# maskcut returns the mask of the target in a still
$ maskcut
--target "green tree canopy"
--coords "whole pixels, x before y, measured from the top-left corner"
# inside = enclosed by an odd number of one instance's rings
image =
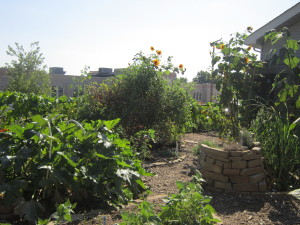
[[[205,83],[214,83],[214,81],[210,72],[201,70],[202,71],[198,71],[196,77],[193,78],[193,81],[198,84]]]
[[[49,74],[45,70],[46,66],[43,64],[44,60],[42,53],[40,53],[40,47],[38,46],[38,42],[35,42],[30,45],[30,51],[26,52],[21,44],[15,43],[15,48],[8,46],[7,55],[14,57],[14,58],[11,62],[6,64],[8,70],[9,84],[8,89],[13,91],[17,91],[25,93],[45,94],[48,95],[50,94],[51,83]]]

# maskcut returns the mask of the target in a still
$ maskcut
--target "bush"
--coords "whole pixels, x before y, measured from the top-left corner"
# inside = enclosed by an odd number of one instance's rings
[[[120,120],[104,121],[92,121],[88,123],[81,123],[69,119],[66,115],[52,114],[45,118],[40,115],[33,116],[30,122],[23,125],[12,125],[0,130],[0,193],[4,193],[3,198],[4,204],[8,206],[15,206],[15,211],[19,216],[31,221],[35,221],[47,207],[49,213],[56,203],[61,203],[67,198],[84,206],[86,201],[104,205],[116,205],[125,203],[146,188],[140,177],[142,175],[149,175],[141,166],[140,162],[129,145],[129,141],[120,138],[118,133],[113,130]]]
[[[192,120],[191,105],[194,101],[190,95],[187,89],[182,87],[180,82],[173,82],[169,83],[163,78],[163,74],[168,74],[170,69],[175,69],[171,64],[171,58],[168,59],[167,65],[159,66],[158,63],[160,59],[159,55],[153,54],[149,56],[145,56],[142,52],[135,56],[133,64],[123,71],[124,74],[113,78],[103,85],[94,93],[103,109],[103,114],[98,116],[106,119],[121,118],[121,124],[126,134],[130,136],[142,130],[155,129],[158,142],[165,144],[173,144],[179,139],[179,135],[186,130],[187,126],[191,126]]]
[[[265,164],[270,181],[272,187],[277,190],[287,190],[293,187],[296,183],[295,175],[300,163],[300,138],[295,134],[297,121],[291,123],[288,113],[284,114],[271,107],[271,108],[263,106],[259,112],[256,119],[252,122],[251,129],[256,134],[256,138],[262,143],[262,152],[265,160]],[[299,179],[297,184],[299,186]]]

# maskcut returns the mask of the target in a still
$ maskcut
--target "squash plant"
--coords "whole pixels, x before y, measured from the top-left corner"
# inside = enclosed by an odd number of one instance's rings
[[[45,118],[40,115],[31,116],[31,122],[22,125],[14,125],[8,126],[0,134],[0,192],[3,196],[3,201],[6,206],[14,206],[14,213],[26,220],[35,221],[42,215],[46,208],[51,211],[55,204],[63,202],[68,197],[72,202],[76,202],[80,205],[89,200],[96,200],[101,204],[115,205],[125,203],[141,191],[147,188],[140,179],[140,175],[150,175],[141,166],[141,162],[137,159],[135,153],[130,149],[129,141],[120,138],[118,133],[114,133],[113,129],[120,120],[104,121],[99,120],[88,123],[80,123],[74,120],[70,120],[66,115],[51,114]]]

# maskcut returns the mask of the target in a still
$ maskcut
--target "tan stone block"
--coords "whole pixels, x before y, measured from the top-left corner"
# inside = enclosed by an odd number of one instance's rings
[[[256,167],[262,165],[263,165],[263,161],[260,157],[260,159],[250,160],[247,162],[247,167],[250,168]]]
[[[229,179],[232,183],[237,184],[245,183],[249,183],[249,176],[229,176]]]
[[[212,148],[206,145],[202,144],[201,147],[201,151],[202,151],[206,154],[212,157],[213,158],[217,157],[220,158],[228,158],[229,154],[229,152],[227,151],[225,151],[221,149]]]
[[[259,185],[259,191],[263,192],[267,191],[267,184],[265,179],[263,180],[261,180],[258,185]]]
[[[210,164],[215,164],[215,162],[216,160],[207,156],[206,157],[205,161]]]
[[[205,180],[206,182],[209,186],[213,186],[215,181],[213,179],[207,178]]]
[[[207,163],[203,168],[204,169],[208,171],[210,171],[221,174],[222,172],[222,167],[216,165],[212,165]]]
[[[242,161],[243,159],[243,157],[229,157],[229,160],[232,161]]]
[[[246,176],[250,175],[254,175],[260,173],[264,171],[262,166],[260,166],[258,167],[248,168],[242,169],[240,175],[248,175]]]
[[[253,142],[254,147],[261,147],[261,143],[259,142]]]
[[[224,162],[223,165],[224,170],[225,169],[229,169],[232,168],[232,164],[230,163],[228,163]]]
[[[230,163],[229,162],[231,161],[227,158],[215,157],[214,158],[214,159],[224,162]]]
[[[244,191],[248,192],[246,191],[253,192],[258,191],[258,184],[254,184],[246,183],[244,184],[233,184],[233,190],[240,191]]]
[[[240,173],[240,169],[235,169],[237,168],[233,169],[223,169],[223,174],[226,175],[239,175]]]
[[[259,147],[253,147],[251,151],[257,154],[260,154],[261,152],[261,148]]]
[[[250,160],[257,159],[261,158],[261,155],[260,154],[250,153],[244,153],[243,156],[243,160]]]
[[[228,177],[221,174],[220,174],[213,172],[202,169],[201,171],[200,169],[200,171],[202,175],[204,180],[206,179],[204,178],[209,178],[214,180],[217,181],[226,182],[228,181]]]
[[[261,180],[265,178],[265,173],[260,173],[258,174],[257,174],[250,176],[250,183],[257,183],[261,181]]]
[[[232,186],[231,183],[226,182],[222,182],[216,181],[215,180],[214,187],[217,188],[228,190],[232,190]]]
[[[233,157],[237,157],[242,156],[243,152],[244,151],[230,151],[230,156]]]
[[[223,166],[223,162],[218,160],[216,160],[215,163],[215,165],[222,167]]]
[[[224,192],[224,190],[217,188],[208,186],[205,190],[209,192],[222,193]]]
[[[246,168],[247,164],[247,162],[245,161],[234,161],[230,164],[232,164],[232,168]]]

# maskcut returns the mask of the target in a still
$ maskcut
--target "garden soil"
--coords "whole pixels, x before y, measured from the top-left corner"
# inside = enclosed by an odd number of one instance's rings
[[[219,224],[229,225],[240,224],[257,224],[261,225],[270,224],[300,224],[300,201],[293,196],[283,193],[266,193],[250,195],[244,194],[235,194],[213,193],[204,191],[204,194],[212,197],[210,204],[214,207],[217,212],[216,217],[223,221]],[[143,178],[144,182],[149,186],[152,192],[146,199],[154,205],[155,210],[159,211],[160,205],[164,204],[163,200],[168,195],[177,192],[176,181],[189,182],[196,169],[196,158],[193,154],[192,148],[199,142],[203,140],[210,140],[221,144],[221,140],[218,137],[210,133],[198,134],[191,133],[182,137],[182,145],[179,151],[179,158],[173,161],[162,155],[163,151],[155,153],[153,162],[145,164],[149,171],[156,175]],[[121,218],[120,213],[125,211],[134,212],[138,203],[143,200],[136,200],[135,202],[128,205],[119,210],[108,212],[102,212],[100,216],[95,216],[91,219],[85,219],[77,224],[103,224],[103,218],[107,225],[110,225],[121,222]]]

